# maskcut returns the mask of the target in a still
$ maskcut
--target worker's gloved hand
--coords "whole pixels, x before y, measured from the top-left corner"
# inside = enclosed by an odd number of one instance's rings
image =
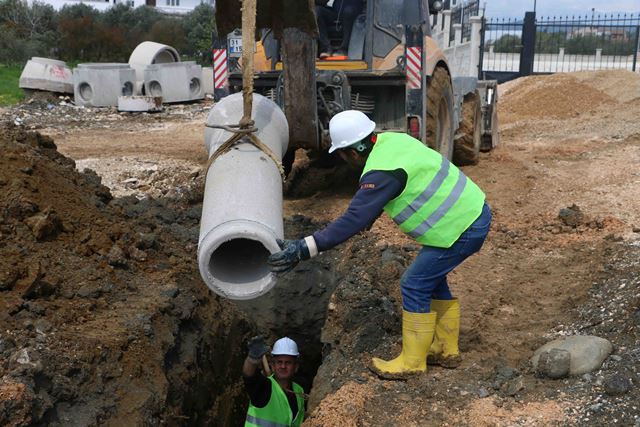
[[[251,339],[248,344],[248,357],[255,360],[259,360],[269,351],[269,347],[265,343],[263,336],[259,335],[252,338]]]
[[[296,240],[282,240],[278,239],[277,242],[282,251],[271,255],[267,260],[272,272],[279,274],[285,273],[291,270],[302,260],[306,260],[310,258],[310,251],[304,239]]]

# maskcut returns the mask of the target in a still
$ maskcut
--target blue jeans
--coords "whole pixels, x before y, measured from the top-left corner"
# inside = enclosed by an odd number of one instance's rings
[[[441,248],[424,246],[414,261],[403,274],[401,281],[401,287],[403,307],[405,311],[416,313],[429,313],[431,299],[448,300],[453,298],[447,282],[447,274],[460,264],[471,255],[479,251],[483,244],[489,231],[492,217],[489,206],[485,203],[481,214],[450,248]]]

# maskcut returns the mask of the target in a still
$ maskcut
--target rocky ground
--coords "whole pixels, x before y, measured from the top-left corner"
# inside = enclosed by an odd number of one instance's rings
[[[330,349],[313,383],[311,425],[502,425],[640,425],[638,361],[639,337],[638,265],[638,165],[640,161],[640,123],[634,119],[640,111],[640,75],[612,72],[530,77],[501,86],[500,108],[503,146],[482,157],[480,164],[463,170],[485,190],[495,215],[492,230],[484,249],[451,274],[452,287],[463,307],[461,340],[464,362],[456,371],[434,367],[426,375],[404,382],[382,381],[366,369],[371,355],[395,356],[399,350],[400,302],[397,282],[403,269],[415,255],[415,248],[387,220],[379,221],[369,234],[349,243],[352,260],[343,258],[345,277],[336,289],[322,339]],[[535,349],[549,340],[574,334],[594,335],[611,340],[614,350],[599,370],[582,376],[553,380],[539,376],[528,363]],[[307,201],[297,201],[301,206],[308,208]]]
[[[202,186],[200,168],[206,157],[203,146],[203,124],[211,102],[170,107],[157,115],[128,115],[106,110],[83,111],[63,100],[36,101],[0,112],[4,122],[0,173],[0,267],[0,355],[0,424],[15,425],[228,425],[241,424],[245,402],[239,377],[245,339],[259,329],[273,337],[288,333],[301,342],[304,356],[301,383],[310,384],[317,368],[308,403],[308,425],[468,425],[472,426],[639,425],[640,309],[638,263],[640,248],[640,151],[640,75],[621,71],[529,77],[500,86],[501,146],[464,171],[484,189],[494,212],[492,231],[483,250],[451,274],[450,282],[463,307],[461,340],[464,362],[456,371],[433,367],[428,373],[406,381],[383,381],[366,369],[371,356],[393,357],[399,349],[400,309],[399,277],[419,250],[388,218],[381,218],[371,230],[297,268],[278,285],[271,296],[243,305],[213,297],[198,278],[195,252]],[[554,380],[540,376],[528,363],[534,350],[552,339],[576,334],[600,336],[613,343],[613,352],[599,369],[589,374]],[[330,169],[318,173],[324,184],[285,200],[286,230],[290,238],[306,235],[343,212],[354,190],[354,178]],[[23,130],[34,129],[53,138],[39,137]],[[301,172],[307,183],[315,174]]]

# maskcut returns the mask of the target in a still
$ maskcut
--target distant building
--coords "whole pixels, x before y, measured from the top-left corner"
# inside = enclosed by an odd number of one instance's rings
[[[630,33],[624,28],[617,28],[584,26],[574,29],[568,33],[567,39],[572,39],[578,37],[583,37],[590,36],[606,38],[610,40],[616,40],[625,42],[630,40]]]
[[[158,9],[160,12],[170,14],[186,14],[202,3],[214,5],[216,0],[35,0],[41,3],[51,5],[54,9],[59,10],[65,5],[86,4],[100,11],[106,10],[115,5],[120,3],[135,7],[146,5]],[[27,4],[32,4],[34,0],[26,0]]]

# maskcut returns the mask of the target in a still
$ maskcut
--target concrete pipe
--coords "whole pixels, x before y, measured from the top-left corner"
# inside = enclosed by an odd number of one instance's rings
[[[74,98],[76,105],[97,107],[118,106],[118,96],[131,96],[134,91],[134,87],[136,76],[135,72],[128,64],[112,63],[91,63],[87,64],[78,64],[73,73],[74,87]]]
[[[176,63],[181,61],[179,53],[173,47],[155,42],[145,41],[138,45],[131,54],[128,63],[136,72],[136,93],[141,94],[144,81],[144,71],[148,65],[157,64]]]
[[[280,250],[275,239],[283,237],[282,181],[278,168],[271,158],[250,143],[242,141],[233,148],[219,157],[211,166],[206,179],[198,249],[198,262],[201,275],[211,290],[226,298],[238,300],[254,299],[266,293],[276,284],[276,277],[270,271],[266,262],[269,255]],[[254,93],[252,117],[258,130],[255,135],[271,149],[277,158],[281,159],[287,149],[289,132],[288,125],[283,112],[275,103],[260,95]],[[224,98],[213,107],[206,120],[209,125],[237,124],[242,117],[243,101],[241,93],[237,93]],[[233,135],[221,129],[206,128],[205,143],[210,157],[218,147]]]
[[[26,64],[21,74],[19,81],[19,87],[23,89],[48,91],[60,93],[74,93],[74,88],[73,79],[71,70],[64,61],[46,58],[36,57],[32,57]]]

